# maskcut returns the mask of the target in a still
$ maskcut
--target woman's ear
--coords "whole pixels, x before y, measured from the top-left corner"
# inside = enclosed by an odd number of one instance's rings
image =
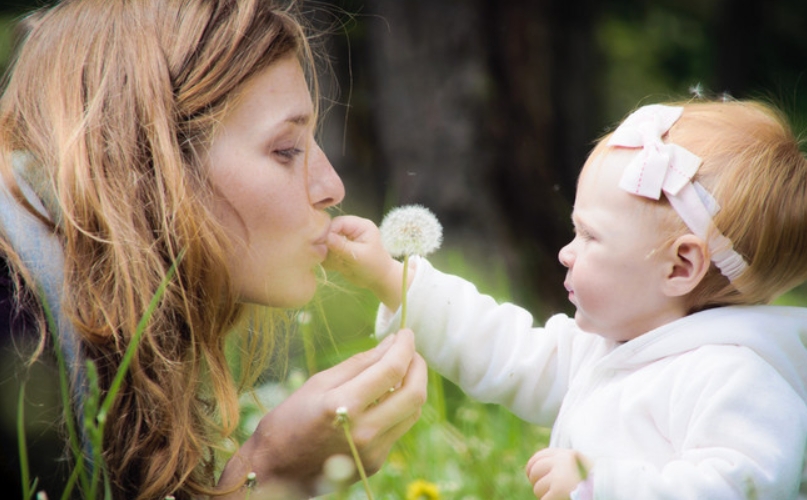
[[[690,293],[701,281],[710,268],[711,262],[708,257],[708,249],[705,241],[692,234],[686,234],[677,238],[671,246],[668,254],[670,258],[668,271],[665,278],[664,291],[669,296],[679,297]]]

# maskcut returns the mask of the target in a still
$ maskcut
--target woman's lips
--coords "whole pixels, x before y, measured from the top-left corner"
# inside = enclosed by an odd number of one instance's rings
[[[327,242],[330,231],[330,222],[324,229],[320,236],[312,243],[316,253],[320,255],[321,259],[324,261],[327,257],[328,253],[328,249]]]

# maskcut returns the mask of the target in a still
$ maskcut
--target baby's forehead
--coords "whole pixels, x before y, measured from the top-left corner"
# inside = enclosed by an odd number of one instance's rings
[[[579,212],[586,213],[593,209],[597,210],[605,209],[613,213],[618,213],[627,218],[651,217],[659,225],[659,229],[678,229],[680,221],[664,197],[659,200],[653,200],[631,194],[619,187],[620,180],[626,167],[637,154],[638,150],[624,148],[604,147],[594,149],[582,169],[578,183],[574,212]]]
[[[638,156],[640,150],[605,146],[601,144],[592,151],[585,163],[580,174],[579,182],[588,177],[593,176],[599,180],[604,181],[614,181],[616,186],[625,168],[637,154]]]

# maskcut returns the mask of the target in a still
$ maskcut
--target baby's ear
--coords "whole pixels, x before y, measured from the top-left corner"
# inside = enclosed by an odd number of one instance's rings
[[[670,248],[670,264],[664,285],[664,291],[669,296],[679,297],[690,293],[700,282],[709,270],[711,263],[708,257],[708,249],[705,241],[692,234],[686,234],[677,238]]]

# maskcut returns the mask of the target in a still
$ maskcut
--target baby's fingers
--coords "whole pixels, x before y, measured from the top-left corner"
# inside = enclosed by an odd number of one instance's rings
[[[528,462],[526,469],[526,473],[530,483],[534,485],[549,473],[552,469],[552,465],[551,461],[547,460],[545,456],[539,452],[534,455]]]
[[[369,220],[354,216],[341,216],[334,219],[331,223],[330,231],[328,235],[327,242],[329,253],[324,265],[328,269],[335,270],[349,275],[370,256],[376,247],[381,248],[377,227]]]
[[[373,239],[378,234],[378,229],[374,223],[368,219],[355,216],[346,215],[337,217],[331,221],[330,232],[331,235],[341,237],[349,241],[362,242]]]

